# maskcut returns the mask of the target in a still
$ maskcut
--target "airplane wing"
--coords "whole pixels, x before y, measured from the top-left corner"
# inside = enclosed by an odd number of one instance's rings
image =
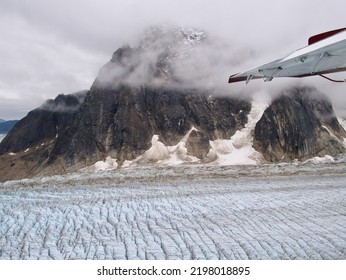
[[[264,79],[264,81],[270,81],[274,78],[279,77],[303,77],[319,75],[330,80],[335,81],[324,76],[324,74],[346,71],[346,28],[339,29],[327,32],[316,35],[309,38],[309,45],[296,51],[285,57],[262,65],[252,69],[229,76],[229,83],[233,83],[245,80],[247,85],[252,79]]]

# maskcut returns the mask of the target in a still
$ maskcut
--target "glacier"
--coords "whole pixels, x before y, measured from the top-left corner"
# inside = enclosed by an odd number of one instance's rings
[[[0,259],[127,259],[131,260],[160,259],[346,259],[346,160],[343,158],[332,162],[326,160],[287,164],[243,165],[204,165],[188,164],[166,167],[154,165],[95,172],[86,171],[65,175],[5,182],[0,184]],[[108,165],[115,164],[109,159]]]

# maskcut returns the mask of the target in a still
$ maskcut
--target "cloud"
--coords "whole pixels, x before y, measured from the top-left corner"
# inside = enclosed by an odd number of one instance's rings
[[[107,62],[114,51],[126,43],[136,45],[138,36],[150,25],[161,23],[170,23],[185,26],[193,26],[205,30],[217,37],[222,37],[226,41],[238,48],[244,46],[255,51],[257,56],[236,68],[220,68],[220,74],[228,75],[285,55],[292,51],[305,45],[309,36],[328,30],[343,27],[345,3],[335,0],[326,1],[318,0],[313,2],[301,0],[281,1],[269,0],[256,2],[248,0],[241,1],[217,0],[82,0],[70,1],[66,0],[1,0],[0,5],[0,59],[1,63],[0,74],[0,117],[5,118],[9,115],[23,117],[23,108],[28,111],[40,105],[45,99],[53,98],[62,92],[67,93],[89,88],[102,65]],[[328,94],[338,95],[336,99],[339,107],[346,103],[345,98],[340,94],[334,94],[334,89],[341,92],[341,85],[330,84],[326,81]],[[24,107],[17,102],[16,97],[26,103]],[[11,99],[11,104],[11,113],[6,106]],[[21,109],[15,109],[16,102]],[[261,84],[260,88],[268,86]],[[262,83],[257,80],[256,85]],[[231,91],[236,87],[230,87]]]
[[[54,97],[61,93],[69,93],[89,88],[97,72],[97,69],[103,61],[104,57],[96,56],[86,50],[62,41],[53,34],[43,34],[33,26],[29,25],[22,19],[18,17],[5,17],[0,17],[0,32],[5,39],[0,40],[0,54],[2,63],[0,69],[0,113],[3,118],[23,117],[30,110],[42,104],[46,99]],[[21,107],[23,102],[27,106],[26,110],[22,110],[15,112],[15,106]],[[7,106],[11,104],[10,108]]]
[[[138,44],[132,47],[126,45],[119,49],[114,53],[112,58],[100,71],[94,85],[98,87],[116,87],[120,84],[124,83],[136,86],[148,85],[153,86],[157,86],[208,89],[217,89],[225,94],[229,93],[228,78],[228,71],[233,68],[240,67],[242,61],[250,58],[252,54],[249,50],[232,45],[218,37],[214,37],[204,30],[189,28],[182,28],[178,26],[170,25],[153,25],[139,36],[139,40]]]

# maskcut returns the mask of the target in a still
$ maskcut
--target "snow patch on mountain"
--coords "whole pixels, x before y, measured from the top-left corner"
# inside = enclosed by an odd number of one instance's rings
[[[324,157],[319,157],[317,156],[307,160],[303,162],[304,164],[309,163],[319,165],[317,164],[321,164],[336,163],[345,162],[345,157],[344,155],[338,158],[335,158],[329,155],[325,155]],[[338,118],[338,121],[344,130],[346,130],[346,120],[342,118]],[[338,137],[336,137],[334,133],[328,128],[325,126],[321,126],[328,131],[330,135],[334,137],[336,141],[340,141]],[[345,149],[346,147],[346,138],[344,138],[343,145],[344,143]]]
[[[339,116],[338,121],[339,123],[346,132],[346,120],[344,118],[340,118]],[[346,149],[346,138],[344,138],[344,145]]]
[[[182,139],[177,145],[171,146],[167,146],[160,142],[158,135],[154,135],[152,139],[152,146],[142,155],[138,157],[132,161],[126,161],[123,163],[123,167],[131,167],[149,163],[153,164],[166,165],[170,166],[177,165],[185,163],[197,163],[201,160],[193,156],[188,155],[188,152],[186,146],[186,142],[189,136],[192,131],[197,130],[194,126],[190,130]]]
[[[4,138],[5,138],[6,134],[0,134],[0,144],[1,142]]]
[[[305,161],[304,163],[321,164],[334,163],[335,161],[335,159],[331,156],[327,155],[323,157],[315,157]]]
[[[228,140],[219,139],[214,141],[210,142],[212,148],[209,153],[208,157],[214,159],[211,164],[226,165],[249,165],[258,164],[263,161],[262,155],[258,152],[252,147],[253,143],[253,132],[255,128],[256,123],[261,117],[268,104],[263,102],[252,102],[252,108],[248,116],[248,122],[243,129],[239,130]]]
[[[88,167],[81,169],[82,172],[97,172],[114,170],[118,168],[117,160],[112,158],[108,156],[104,161],[99,161],[92,165]]]

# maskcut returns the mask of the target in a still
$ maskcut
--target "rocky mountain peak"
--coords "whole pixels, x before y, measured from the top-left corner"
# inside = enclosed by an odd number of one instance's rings
[[[127,67],[127,60],[131,59],[131,57],[133,53],[133,48],[132,50],[129,44],[125,44],[127,45],[124,45],[116,51],[113,54],[112,59],[111,57],[111,62],[119,64],[125,67],[126,65]]]
[[[208,42],[206,32],[201,30],[192,28],[186,29],[165,25],[159,25],[153,26],[147,29],[138,41],[137,45],[133,47],[125,45],[115,51],[110,61],[101,69],[93,86],[100,88],[114,88],[121,84],[135,85],[136,86],[145,84],[153,86],[181,86],[182,78],[189,76],[180,65],[191,64],[188,62],[196,48],[200,47]]]
[[[262,117],[256,125],[254,139],[254,147],[261,152],[266,160],[274,162],[281,161],[290,161],[295,159],[304,160],[313,157],[318,156],[322,157],[326,155],[337,156],[345,151],[344,139],[346,136],[346,132],[340,125],[334,113],[332,104],[328,97],[314,88],[308,87],[293,88],[283,91],[283,93],[273,100],[271,104],[265,111]]]
[[[47,101],[42,104],[38,109],[40,110],[54,112],[74,112],[78,110],[84,99],[87,92],[88,91],[82,91],[72,94],[59,94],[56,98],[47,100]]]
[[[87,91],[82,91],[75,94],[60,94],[54,99],[47,100],[44,104],[34,110],[30,111],[27,116],[17,122],[9,134],[5,137],[0,146],[0,155],[10,151],[14,153],[23,151],[36,145],[40,145],[45,142],[52,141],[69,126],[82,103],[86,95]]]
[[[208,39],[207,33],[203,30],[195,28],[185,28],[169,25],[157,25],[149,27],[145,32],[143,36],[140,40],[140,47],[148,49],[151,49],[159,47],[162,48],[169,48],[173,49],[181,47],[183,45],[188,45],[192,46],[203,42]]]

